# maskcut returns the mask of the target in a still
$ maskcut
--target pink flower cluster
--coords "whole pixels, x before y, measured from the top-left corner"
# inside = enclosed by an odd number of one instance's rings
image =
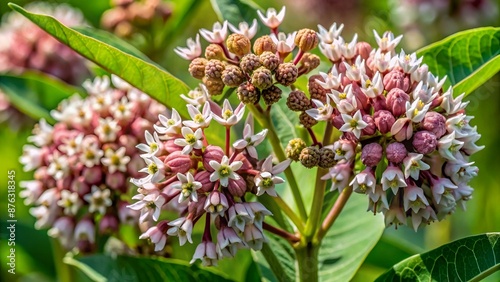
[[[142,165],[143,160],[134,147],[144,141],[144,131],[152,129],[158,114],[166,111],[165,107],[156,102],[118,78],[112,75],[113,88],[107,76],[83,83],[89,95],[86,99],[76,95],[61,103],[58,109],[50,113],[58,121],[53,127],[43,119],[35,127],[28,141],[32,143],[24,146],[24,153],[20,159],[25,171],[34,171],[34,180],[22,181],[19,185],[25,189],[19,193],[27,205],[33,205],[29,212],[38,219],[34,226],[38,229],[50,228],[47,234],[58,239],[67,250],[76,247],[83,252],[89,252],[95,249],[96,231],[117,236],[120,224],[131,224],[137,226],[138,214],[126,207],[129,203],[129,178],[141,176],[138,170]]]
[[[147,143],[138,145],[146,164],[143,177],[134,179],[133,183],[139,186],[138,193],[133,198],[137,200],[130,208],[141,212],[140,222],[151,218],[159,223],[142,234],[140,238],[149,238],[155,245],[155,251],[163,250],[168,236],[177,236],[181,245],[192,242],[192,228],[201,218],[205,217],[205,231],[193,257],[192,263],[198,258],[206,265],[215,265],[220,258],[233,257],[239,248],[251,248],[259,251],[266,240],[263,231],[266,227],[264,217],[271,214],[260,202],[248,201],[248,194],[277,196],[274,186],[285,181],[278,175],[291,163],[287,161],[273,166],[272,156],[259,160],[255,147],[265,139],[267,129],[254,134],[253,118],[250,114],[244,126],[243,138],[230,144],[230,128],[242,120],[245,106],[241,104],[234,110],[227,99],[222,107],[207,99],[208,94],[202,84],[202,88],[191,92],[189,96],[197,99],[184,98],[191,102],[187,106],[190,118],[183,120],[175,109],[167,116],[159,115],[160,125],[155,125],[154,133],[146,132]],[[177,202],[187,206],[181,218],[170,221],[161,219],[161,209],[170,202]],[[224,148],[214,145],[209,145],[210,130],[221,125],[226,129],[226,144]],[[217,235],[212,236],[212,221],[217,229]]]
[[[341,139],[330,145],[334,151],[337,164],[322,178],[333,180],[332,190],[342,191],[345,187],[352,186],[355,192],[366,194],[369,198],[369,210],[383,213],[387,224],[409,224],[415,229],[436,220],[442,220],[446,215],[454,212],[457,205],[465,209],[465,202],[470,199],[473,189],[467,184],[479,172],[469,157],[484,147],[474,144],[480,137],[475,127],[469,123],[473,117],[465,115],[467,102],[462,102],[463,95],[454,97],[451,87],[445,92],[442,87],[446,79],[435,77],[415,54],[407,54],[402,50],[398,55],[395,50],[402,36],[396,37],[389,31],[380,36],[374,32],[379,48],[372,48],[367,42],[357,42],[357,35],[347,44],[340,35],[342,28],[335,24],[328,30],[320,26],[320,50],[334,64],[328,73],[320,73],[321,77],[315,81],[324,89],[323,100],[313,100],[315,107],[306,111],[312,118],[329,122],[343,133]],[[365,168],[358,171],[355,161],[359,156]]]

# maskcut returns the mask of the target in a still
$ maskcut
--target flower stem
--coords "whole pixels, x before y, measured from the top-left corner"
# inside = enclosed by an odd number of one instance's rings
[[[293,243],[300,241],[300,238],[299,238],[293,234],[290,233],[284,230],[271,225],[266,223],[267,222],[263,222],[263,229],[264,229],[287,240]]]
[[[299,51],[294,59],[293,64],[296,65],[299,63],[302,58],[304,54],[305,53],[301,50],[299,50]]]
[[[59,241],[59,240],[51,238],[52,248],[54,253],[54,257],[58,281],[73,281],[75,277],[74,276],[74,272],[72,267],[68,264],[62,262],[66,254],[64,249],[61,245]]]
[[[335,221],[340,214],[352,193],[353,192],[352,187],[346,187],[342,192],[338,198],[335,202],[332,208],[326,217],[321,227],[316,236],[317,239],[320,240],[323,238]]]
[[[226,156],[229,156],[230,152],[230,127],[228,126],[226,126],[226,133],[225,148]]]
[[[279,196],[277,197],[271,197],[281,210],[287,215],[297,228],[301,234],[304,232],[304,224],[302,220],[295,213],[283,199]]]
[[[295,249],[298,271],[296,275],[296,281],[307,281],[314,282],[319,281],[318,272],[318,253],[319,249],[318,245],[315,245],[309,242],[308,244]]]
[[[273,150],[277,157],[280,162],[286,160],[286,156],[281,145],[279,138],[276,133],[276,131],[269,117],[263,114],[253,105],[249,105],[248,107],[252,114],[263,127],[268,129],[268,133],[267,136],[272,146]],[[298,208],[299,214],[302,220],[307,220],[307,215],[306,210],[294,175],[290,166],[284,172],[287,180],[291,189],[294,199]]]

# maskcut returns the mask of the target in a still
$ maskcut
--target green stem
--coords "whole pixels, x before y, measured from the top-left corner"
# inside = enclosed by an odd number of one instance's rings
[[[500,264],[498,264],[482,272],[477,276],[473,278],[470,280],[468,281],[471,282],[482,281],[487,277],[492,274],[498,271],[500,271]]]
[[[297,264],[298,272],[296,276],[296,280],[303,282],[305,281],[310,282],[315,282],[319,280],[318,273],[318,256],[319,246],[310,243],[305,246],[300,247],[295,249]]]
[[[261,113],[257,109],[254,105],[248,105],[247,107],[252,113],[257,120],[264,128],[268,129],[267,136],[275,154],[280,162],[287,159],[282,147],[278,135],[277,137],[276,131],[269,117]],[[301,218],[304,222],[307,218],[307,215],[305,207],[294,175],[290,165],[284,172],[290,187]]]
[[[303,222],[287,204],[280,196],[276,197],[271,197],[281,210],[287,215],[297,228],[300,233],[304,233],[304,224]]]
[[[352,187],[346,187],[342,192],[338,198],[335,202],[332,208],[326,217],[321,227],[316,236],[317,240],[321,242],[322,239],[331,227],[337,218],[340,214],[352,193]]]
[[[57,278],[58,281],[74,281],[74,273],[69,264],[63,263],[63,260],[66,254],[65,250],[57,239],[51,239],[52,249],[53,249],[55,266],[56,270]]]

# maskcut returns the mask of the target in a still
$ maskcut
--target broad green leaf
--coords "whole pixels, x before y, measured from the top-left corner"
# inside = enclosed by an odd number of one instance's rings
[[[191,265],[183,261],[171,259],[158,258],[134,257],[118,256],[115,258],[105,255],[94,255],[92,256],[84,257],[77,259],[70,257],[65,257],[64,262],[73,266],[85,274],[91,281],[184,281],[191,281],[195,282],[204,281],[232,281],[210,269],[202,268],[195,264]]]
[[[336,221],[323,240],[319,252],[319,276],[321,281],[349,281],[354,275],[372,249],[376,244],[381,236],[385,227],[382,214],[378,214],[375,216],[371,213],[366,211],[368,200],[365,195],[353,193],[343,210]]]
[[[184,101],[178,96],[183,93],[187,93],[190,89],[183,82],[176,78],[166,71],[153,64],[146,62],[107,44],[78,32],[63,25],[52,17],[28,12],[19,6],[11,3],[8,5],[14,10],[20,13],[51,35],[83,56],[92,61],[106,70],[117,75],[140,90],[146,93],[163,104],[170,108],[175,107],[183,117],[188,117]]]
[[[50,110],[55,109],[62,100],[80,92],[80,89],[71,86],[57,79],[42,73],[34,72],[27,72],[21,75],[12,75],[8,74],[0,75],[0,88],[9,98],[12,104],[23,113],[35,119],[43,118],[50,122],[54,121],[50,115]]]
[[[295,256],[294,251],[287,241],[270,233],[265,233],[269,243],[263,245],[261,252],[254,252],[254,255],[259,268],[262,275],[263,281],[282,282],[288,282],[295,281],[296,272],[295,267]]]
[[[259,18],[256,11],[261,9],[257,4],[250,0],[211,0],[212,6],[215,12],[221,21],[226,20],[237,27],[240,22],[246,22],[251,24],[252,20]]]
[[[488,27],[483,27],[464,31],[455,34],[421,49],[417,51],[417,55],[424,57],[423,63],[426,63],[433,74],[440,77],[448,76],[448,80],[445,88],[452,85],[456,96],[462,93],[469,94],[487,81],[500,70],[500,28]]]
[[[296,127],[299,123],[299,119],[297,114],[289,109],[286,105],[286,98],[283,97],[279,102],[273,105],[271,109],[271,119],[275,127],[277,135],[280,139],[281,144],[284,149],[291,139],[299,137],[296,130]]]
[[[400,262],[377,279],[376,281],[479,281],[494,272],[500,270],[500,233],[487,233],[461,239],[442,246],[431,251],[416,255]]]

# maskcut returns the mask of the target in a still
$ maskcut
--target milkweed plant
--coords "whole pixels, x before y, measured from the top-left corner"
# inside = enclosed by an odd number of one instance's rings
[[[167,245],[178,244],[184,248],[193,243],[190,264],[200,260],[203,266],[216,266],[219,261],[235,257],[240,250],[262,251],[272,241],[281,240],[293,249],[296,281],[318,281],[321,264],[318,256],[324,240],[351,197],[363,197],[374,221],[383,218],[387,227],[407,226],[416,231],[453,214],[457,208],[465,209],[474,189],[469,184],[479,171],[470,157],[484,148],[472,116],[468,115],[465,93],[456,93],[444,74],[438,75],[415,53],[405,51],[399,45],[403,36],[373,29],[372,45],[356,35],[346,38],[342,36],[344,25],[336,23],[314,30],[307,28],[291,31],[282,28],[286,10],[284,6],[279,12],[271,8],[265,12],[257,11],[258,19],[234,25],[227,21],[216,22],[211,29],[203,28],[187,42],[187,46],[174,48],[175,53],[189,62],[186,72],[200,83],[189,91],[165,94],[177,96],[175,102],[158,103],[142,92],[151,93],[145,85],[158,82],[134,80],[122,70],[108,69],[118,75],[98,77],[83,84],[88,96],[72,96],[51,112],[55,124],[42,120],[36,125],[20,160],[26,171],[34,171],[34,179],[22,182],[21,194],[36,220],[35,227],[45,229],[67,249],[84,253],[98,251],[97,238],[106,234],[120,238],[120,225],[131,224],[137,232],[135,246],[123,246],[119,254],[162,256],[168,257]],[[269,258],[272,248],[263,254],[277,277],[285,277]],[[60,40],[74,49],[75,36]],[[326,200],[327,194],[337,195],[329,206]],[[277,120],[273,113],[278,110],[285,114]],[[97,63],[106,69],[107,65],[93,56]],[[162,102],[162,93],[151,96]],[[301,133],[283,135],[284,131]]]

